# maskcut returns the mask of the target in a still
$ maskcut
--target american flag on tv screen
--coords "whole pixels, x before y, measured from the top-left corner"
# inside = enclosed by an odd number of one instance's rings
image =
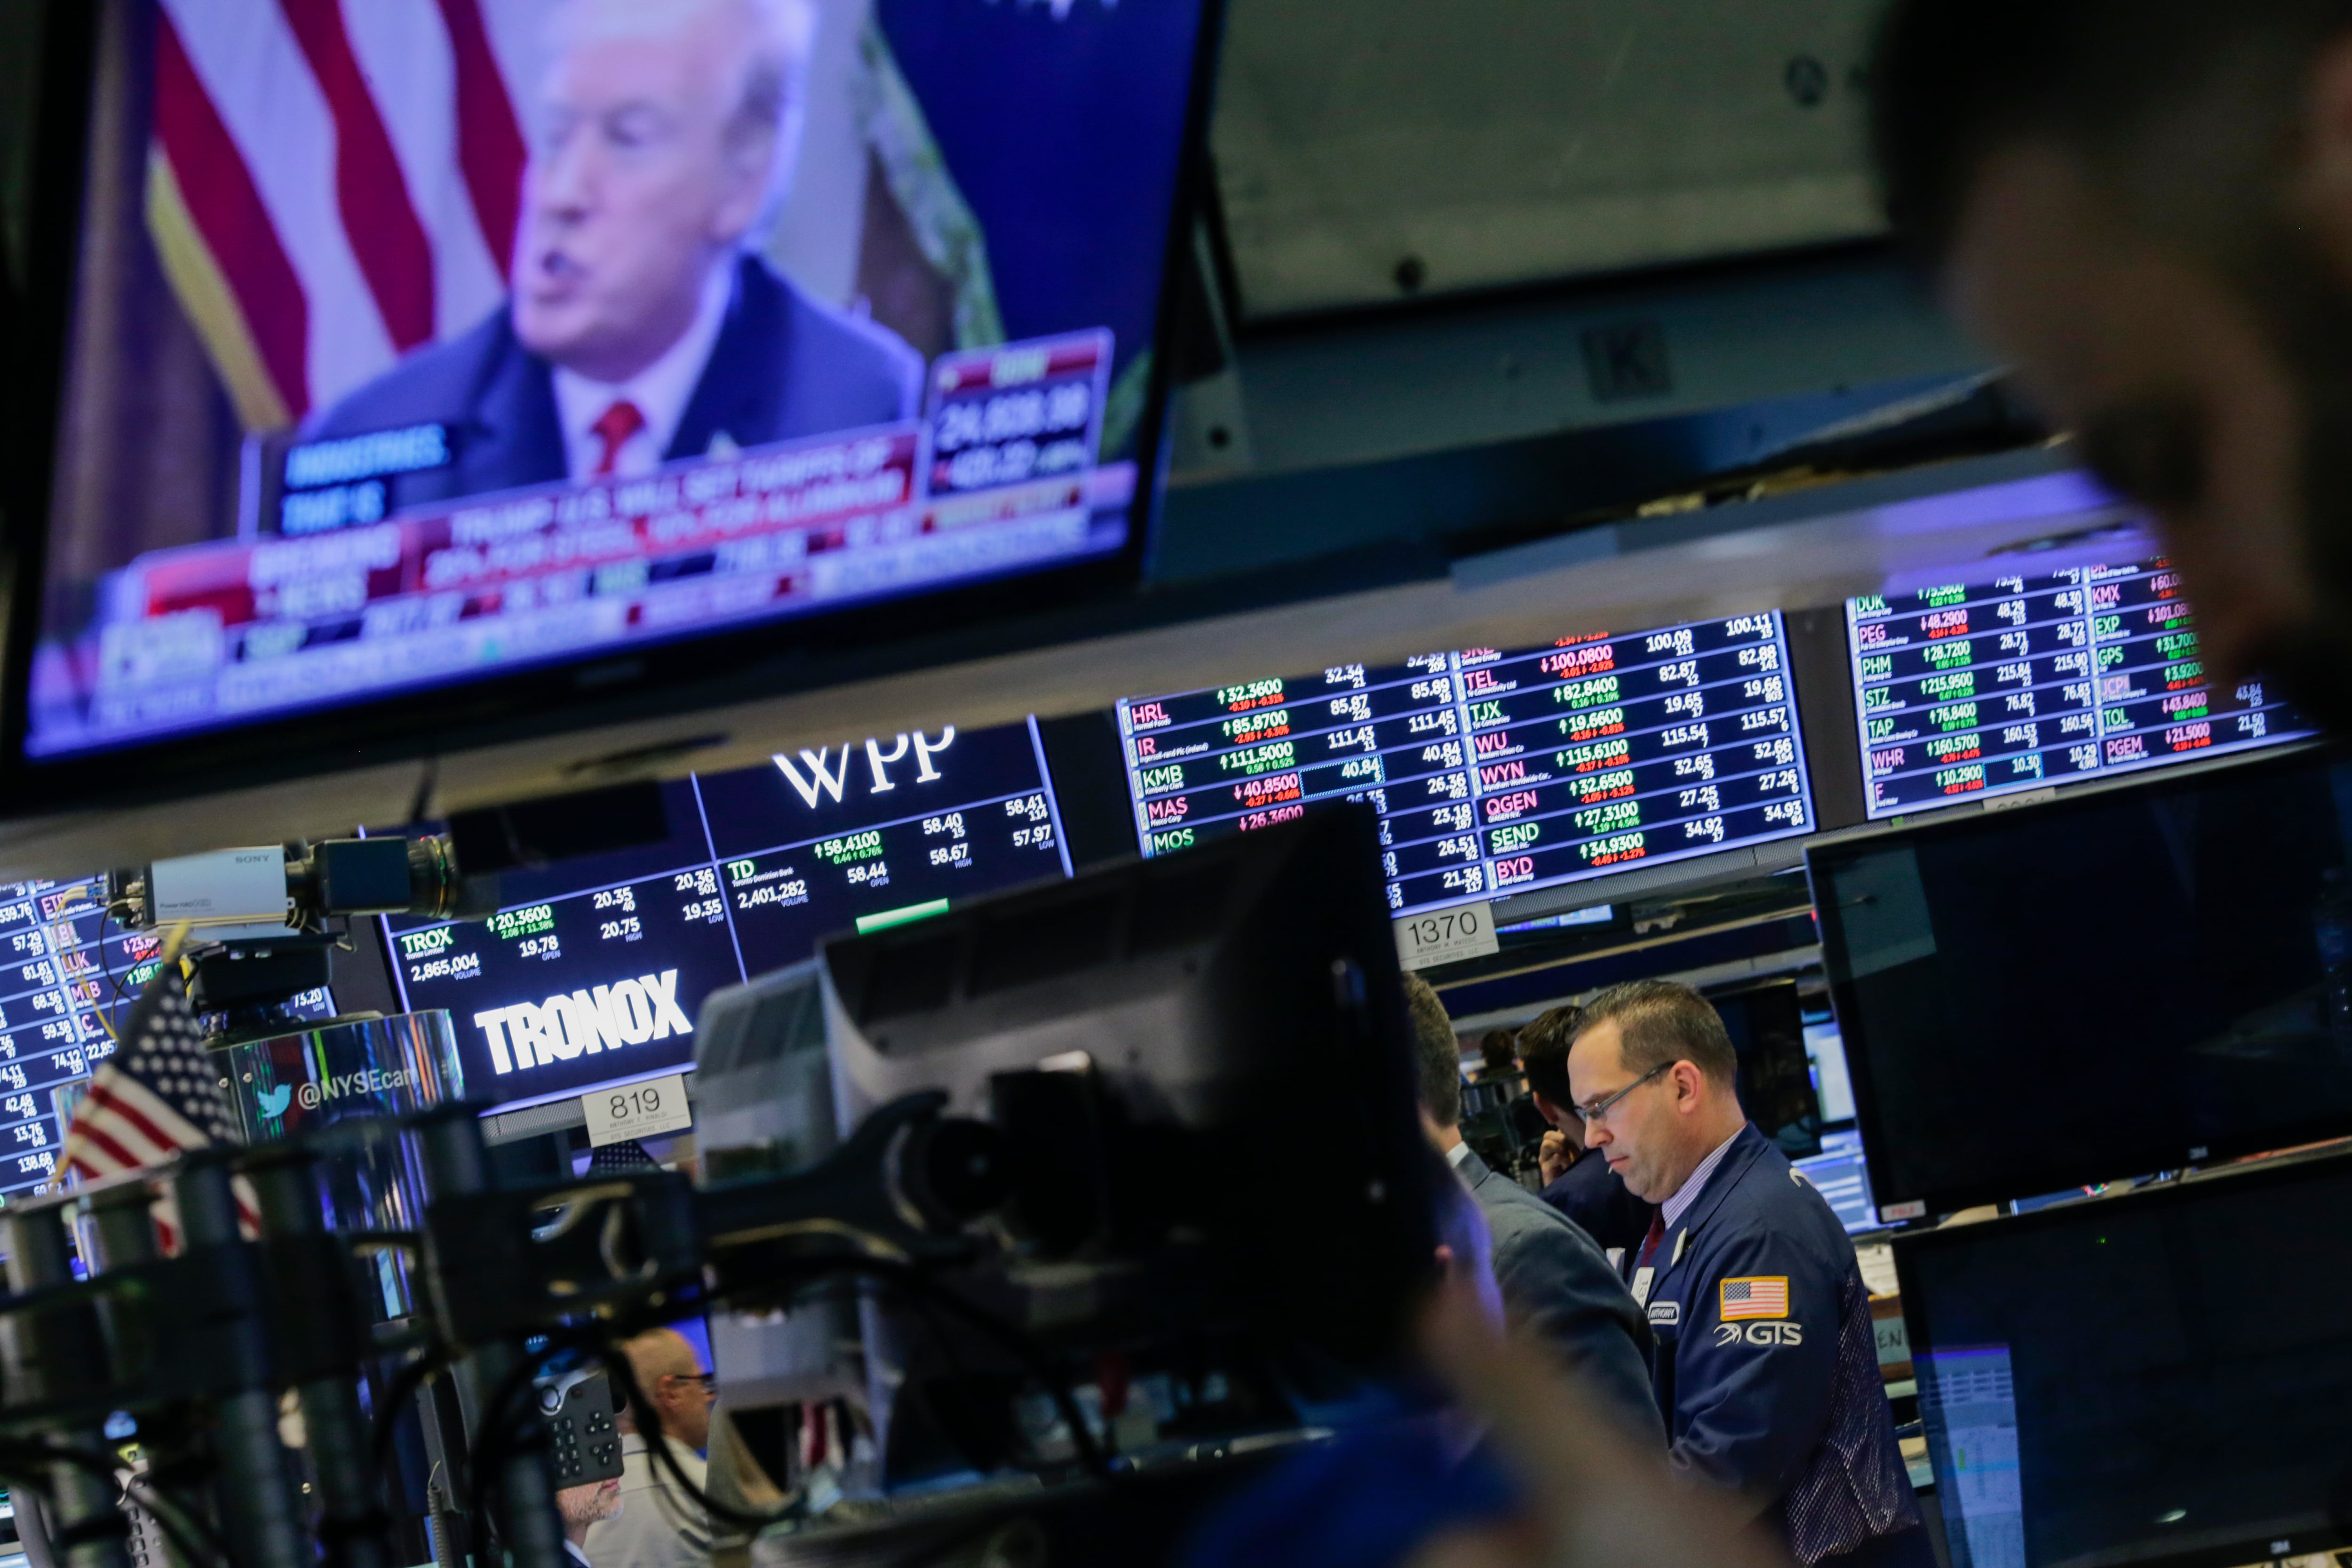
[[[408,350],[465,332],[499,303],[515,234],[526,145],[514,107],[532,71],[551,0],[160,0],[154,28],[152,118],[147,172],[146,221],[174,290],[220,369],[247,429],[281,428],[385,369]]]

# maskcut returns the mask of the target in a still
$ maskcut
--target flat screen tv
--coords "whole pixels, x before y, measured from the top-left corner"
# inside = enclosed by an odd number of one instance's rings
[[[1807,857],[1828,972],[1875,1198],[1884,1217],[1900,1220],[2206,1163],[2352,1131],[2352,772],[2314,747],[2298,752],[2091,790],[2056,801],[1814,845]]]
[[[1898,1236],[1893,1248],[1952,1568],[2214,1568],[2320,1554],[2352,1541],[2339,1412],[2352,1394],[2352,1336],[2340,1304],[2352,1283],[2352,1237],[2340,1219],[2352,1197],[2352,1160],[2281,1161],[1986,1223]],[[2293,1289],[2248,1288],[2249,1259],[2292,1258]]]
[[[18,544],[4,763],[16,810],[332,768],[657,710],[658,694],[688,687],[716,701],[912,664],[914,637],[1118,591],[1142,559],[1164,412],[1171,270],[1202,117],[1217,1],[445,0],[433,4],[128,0],[115,6],[46,5],[40,158],[26,229],[53,246],[27,272],[27,338],[8,510],[37,523]]]

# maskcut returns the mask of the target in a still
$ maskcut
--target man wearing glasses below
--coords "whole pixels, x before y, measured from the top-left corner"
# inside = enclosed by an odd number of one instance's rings
[[[1746,1119],[1737,1100],[1735,1051],[1720,1017],[1701,994],[1682,984],[1645,980],[1610,987],[1588,1002],[1569,1054],[1569,1077],[1589,1152],[1601,1155],[1633,1194],[1661,1206],[1645,1238],[1625,1264],[1654,1334],[1653,1383],[1676,1470],[1744,1498],[1802,1564],[1853,1568],[1926,1568],[1933,1561],[1898,1448],[1878,1368],[1868,1300],[1851,1241],[1826,1203]]]
[[[655,1422],[633,1401],[618,1420],[624,1437],[619,1514],[592,1524],[584,1546],[593,1568],[706,1568],[711,1559],[711,1531],[708,1515],[648,1447],[653,1441],[664,1442],[680,1471],[698,1489],[706,1487],[706,1461],[697,1451],[709,1446],[713,1396],[710,1375],[702,1370],[691,1344],[674,1329],[657,1329],[631,1340],[625,1346],[636,1390],[658,1417],[660,1438],[652,1436]]]

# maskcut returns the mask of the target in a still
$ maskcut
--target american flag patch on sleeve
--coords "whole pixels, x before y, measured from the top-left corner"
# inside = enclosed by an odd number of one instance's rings
[[[1787,1277],[1746,1277],[1721,1280],[1719,1287],[1719,1321],[1761,1319],[1786,1319],[1789,1315],[1789,1289]]]

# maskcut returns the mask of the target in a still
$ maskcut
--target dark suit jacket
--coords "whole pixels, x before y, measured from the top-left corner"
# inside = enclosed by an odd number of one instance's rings
[[[1541,1189],[1540,1197],[1573,1221],[1604,1249],[1636,1250],[1642,1244],[1656,1208],[1632,1194],[1598,1152],[1586,1152],[1559,1178]]]
[[[1919,1563],[1928,1556],[1876,1358],[1875,1332],[1853,1242],[1822,1195],[1795,1174],[1786,1158],[1752,1125],[1745,1127],[1659,1249],[1646,1313],[1657,1337],[1653,1368],[1658,1403],[1669,1415],[1669,1464],[1738,1494],[1780,1526],[1797,1561],[1811,1564],[1868,1549],[1885,1552],[1881,1563]]]
[[[1664,1429],[1649,1375],[1651,1336],[1643,1311],[1594,1242],[1566,1217],[1507,1176],[1495,1173],[1473,1152],[1456,1168],[1479,1205],[1492,1234],[1494,1270],[1511,1317],[1531,1323],[1630,1431],[1663,1447]]]
[[[748,255],[740,258],[728,311],[665,459],[700,455],[720,433],[744,447],[903,420],[919,410],[924,362],[913,349],[881,326],[832,310]],[[504,305],[464,335],[412,355],[309,421],[302,436],[311,441],[438,422],[449,428],[455,459],[445,467],[397,476],[387,500],[394,508],[563,479],[568,472],[549,364],[519,344]]]

